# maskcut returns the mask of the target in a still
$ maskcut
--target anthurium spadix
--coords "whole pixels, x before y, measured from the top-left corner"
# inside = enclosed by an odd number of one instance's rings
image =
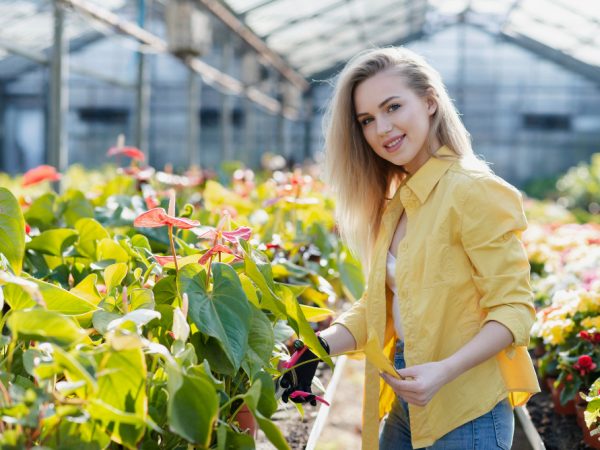
[[[134,226],[139,227],[153,228],[167,226],[172,255],[172,261],[174,262],[177,273],[179,269],[178,266],[173,237],[173,227],[188,229],[197,227],[201,224],[197,221],[185,218],[175,217],[175,202],[176,196],[175,192],[172,188],[169,192],[170,196],[169,201],[168,213],[162,208],[153,208],[139,215],[134,221]]]

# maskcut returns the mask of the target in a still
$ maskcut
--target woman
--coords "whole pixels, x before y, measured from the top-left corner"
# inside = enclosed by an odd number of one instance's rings
[[[363,349],[368,341],[380,342],[387,357],[394,362],[400,379],[381,373],[367,359],[363,413],[363,449],[476,449],[511,448],[514,425],[512,406],[524,404],[539,388],[526,347],[535,315],[529,283],[529,263],[518,235],[527,227],[520,194],[516,189],[495,175],[473,153],[468,135],[452,104],[438,73],[419,56],[405,49],[389,48],[367,51],[354,57],[340,74],[326,119],[327,178],[336,196],[340,234],[369,269],[366,295],[319,336],[333,355]],[[387,415],[380,432],[378,420]]]

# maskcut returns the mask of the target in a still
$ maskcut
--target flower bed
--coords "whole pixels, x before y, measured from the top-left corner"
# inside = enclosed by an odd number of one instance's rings
[[[564,422],[570,424],[572,429],[577,422],[584,434],[598,427],[598,391],[594,383],[600,376],[599,366],[600,362],[600,227],[592,224],[578,225],[574,224],[548,225],[531,224],[524,236],[524,242],[530,257],[532,268],[532,283],[536,297],[537,319],[532,331],[532,344],[541,385],[549,390],[549,394],[534,396],[529,405],[532,417],[549,448],[561,448],[561,439],[554,434],[555,426]],[[576,403],[581,413],[587,408],[585,420],[575,421]],[[554,415],[546,411],[550,405],[554,409]],[[587,444],[592,444],[595,439],[588,436]],[[574,448],[578,439],[574,439],[569,448]]]
[[[68,189],[60,196],[39,184],[61,176],[45,167],[19,180],[10,180],[12,190],[0,189],[0,302],[3,307],[0,370],[1,448],[43,447],[102,448],[118,444],[126,448],[229,447],[255,447],[253,436],[244,432],[240,412],[248,410],[273,446],[283,449],[291,447],[272,418],[278,408],[274,382],[284,371],[279,363],[289,358],[291,338],[299,337],[318,355],[330,363],[314,332],[324,324],[342,299],[360,297],[363,283],[360,266],[336,240],[330,202],[319,183],[306,174],[276,172],[259,183],[251,171],[234,171],[230,187],[225,187],[198,170],[180,176],[141,166],[141,154],[123,146],[108,153],[132,159],[132,164],[116,172],[88,173],[74,167],[61,181],[65,187],[76,185],[86,190]]]

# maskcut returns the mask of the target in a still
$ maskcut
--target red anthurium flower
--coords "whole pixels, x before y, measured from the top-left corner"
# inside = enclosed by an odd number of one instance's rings
[[[232,243],[237,243],[240,239],[249,240],[252,232],[251,228],[245,227],[240,227],[232,231],[220,231],[214,228],[209,230],[205,233],[198,237],[202,238],[214,240],[220,238]]]
[[[120,147],[116,146],[110,148],[107,153],[107,156],[123,155],[135,160],[140,161],[144,161],[145,157],[144,153],[136,147]]]
[[[27,235],[29,235],[31,231],[31,228],[29,224],[25,223],[25,231]]]
[[[217,244],[211,248],[200,258],[199,262],[200,264],[204,264],[214,255],[218,253],[226,253],[230,254],[235,255],[234,251],[228,247],[225,246],[220,244]]]
[[[28,186],[37,184],[43,181],[57,181],[61,179],[61,174],[57,172],[56,168],[52,166],[46,165],[41,165],[28,171],[24,174],[22,182],[22,186]]]
[[[157,262],[162,266],[164,266],[169,263],[173,262],[174,260],[173,256],[170,256],[152,255]],[[180,257],[176,258],[179,259],[179,258]]]

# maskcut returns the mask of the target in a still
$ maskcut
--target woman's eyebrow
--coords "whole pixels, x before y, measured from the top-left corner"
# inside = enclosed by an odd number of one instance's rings
[[[378,109],[379,108],[383,107],[386,103],[394,99],[401,98],[398,96],[391,96],[387,98],[378,105]],[[356,115],[357,118],[364,115],[368,115],[368,113],[360,113]]]

